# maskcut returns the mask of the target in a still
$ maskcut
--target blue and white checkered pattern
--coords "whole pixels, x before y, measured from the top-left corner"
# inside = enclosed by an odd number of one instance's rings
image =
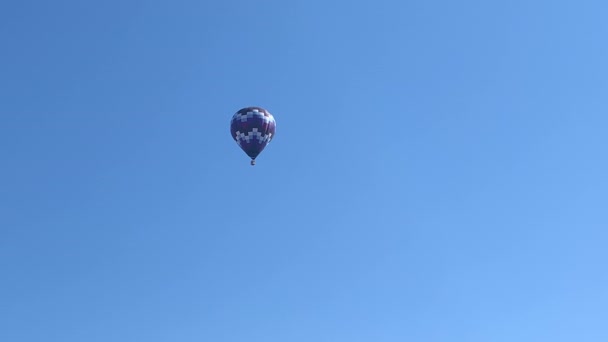
[[[251,142],[251,140],[255,139],[261,144],[265,142],[270,143],[270,142],[272,138],[272,133],[269,133],[264,135],[257,129],[259,128],[253,128],[251,131],[246,133],[238,131],[236,132],[235,137],[237,144],[241,145],[241,141],[243,140],[247,142],[247,143]]]
[[[273,118],[267,115],[262,111],[256,108],[254,108],[244,113],[237,112],[233,117],[233,121],[247,122],[249,120],[248,119],[256,117],[266,122],[270,122]]]

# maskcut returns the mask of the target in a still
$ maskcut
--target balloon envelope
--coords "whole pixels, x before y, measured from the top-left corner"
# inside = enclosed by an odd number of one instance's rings
[[[232,137],[241,148],[252,160],[252,164],[255,159],[264,149],[268,145],[275,135],[276,123],[274,117],[265,109],[258,107],[246,107],[236,112],[232,118],[230,128]]]

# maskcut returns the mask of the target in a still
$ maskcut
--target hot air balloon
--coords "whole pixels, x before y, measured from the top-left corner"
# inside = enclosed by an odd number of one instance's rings
[[[247,107],[241,109],[234,114],[232,118],[230,128],[232,137],[240,147],[251,159],[251,166],[255,165],[255,160],[270,142],[273,138],[275,134],[276,123],[274,117],[265,109],[258,107]]]

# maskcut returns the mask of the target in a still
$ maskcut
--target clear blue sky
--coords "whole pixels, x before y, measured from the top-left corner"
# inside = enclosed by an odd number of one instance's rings
[[[458,341],[469,342],[608,341],[608,30],[606,1],[321,1],[193,1],[10,1],[0,4],[0,341],[121,342],[242,342],[349,342]],[[262,106],[275,115],[277,135],[253,166],[229,135],[229,121],[235,111],[246,106]]]

